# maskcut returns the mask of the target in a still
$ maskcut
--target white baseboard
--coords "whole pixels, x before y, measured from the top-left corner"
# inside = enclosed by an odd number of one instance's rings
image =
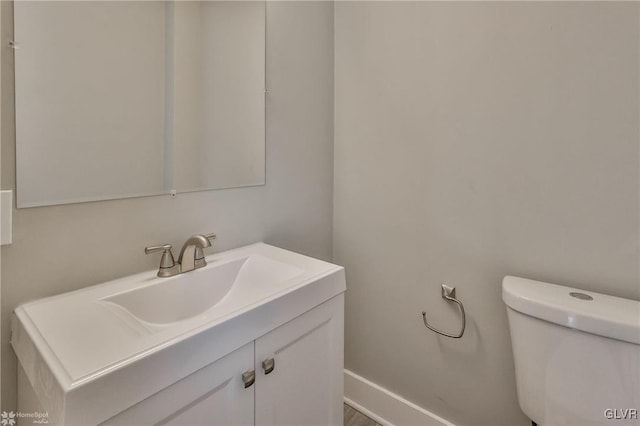
[[[403,398],[348,370],[344,370],[345,403],[349,405],[384,426],[416,426],[421,425],[454,426],[454,424]]]

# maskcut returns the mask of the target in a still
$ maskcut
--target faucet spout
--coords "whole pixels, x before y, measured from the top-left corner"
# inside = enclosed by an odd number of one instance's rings
[[[180,264],[182,273],[186,272],[205,266],[206,263],[202,249],[212,246],[210,240],[215,238],[215,235],[208,235],[196,234],[187,239],[182,248],[179,256],[178,263]]]

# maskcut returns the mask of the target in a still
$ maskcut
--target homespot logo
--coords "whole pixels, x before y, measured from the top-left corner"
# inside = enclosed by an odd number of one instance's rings
[[[0,424],[3,426],[12,426],[16,424],[16,413],[12,411],[8,412],[4,411],[0,413]]]
[[[30,413],[10,411],[2,411],[0,414],[0,425],[5,426],[15,426],[18,418],[25,418],[32,419],[32,424],[48,424],[48,412],[30,412]]]
[[[626,420],[638,420],[638,410],[634,408],[620,409],[609,409],[609,408],[604,411],[604,414],[607,419]]]

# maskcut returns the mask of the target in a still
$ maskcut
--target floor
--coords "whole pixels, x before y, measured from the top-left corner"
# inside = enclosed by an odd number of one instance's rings
[[[344,404],[344,426],[381,426],[376,422],[353,408],[348,405]]]

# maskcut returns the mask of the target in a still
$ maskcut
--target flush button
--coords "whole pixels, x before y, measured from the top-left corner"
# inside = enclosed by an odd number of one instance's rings
[[[592,298],[590,295],[578,292],[570,292],[569,295],[576,298],[583,300],[587,300],[589,301],[593,300],[593,296]]]

